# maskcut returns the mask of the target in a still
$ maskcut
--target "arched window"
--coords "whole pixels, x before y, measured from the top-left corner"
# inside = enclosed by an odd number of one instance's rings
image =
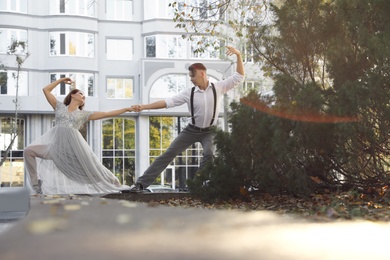
[[[184,74],[169,74],[159,78],[153,85],[151,88],[150,93],[150,98],[152,99],[157,98],[164,98],[173,96],[179,93],[186,88],[186,75]]]

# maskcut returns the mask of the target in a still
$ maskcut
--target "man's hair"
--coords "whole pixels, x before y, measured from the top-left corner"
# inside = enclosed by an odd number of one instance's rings
[[[195,73],[196,70],[202,70],[206,71],[207,70],[205,66],[201,63],[195,63],[191,65],[190,65],[188,69],[190,71],[193,73]]]

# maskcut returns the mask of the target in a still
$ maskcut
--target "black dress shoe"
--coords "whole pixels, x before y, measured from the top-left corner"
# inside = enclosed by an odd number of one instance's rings
[[[140,183],[136,183],[134,186],[127,190],[123,190],[120,192],[125,193],[140,193],[144,191],[143,187]]]
[[[130,193],[139,193],[143,191],[144,190],[142,185],[140,183],[136,183],[135,186],[130,189]]]

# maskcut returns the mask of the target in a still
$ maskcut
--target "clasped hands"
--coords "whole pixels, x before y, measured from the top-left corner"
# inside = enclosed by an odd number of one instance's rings
[[[133,108],[131,109],[135,112],[141,112],[143,110],[142,105],[134,105],[130,107]]]

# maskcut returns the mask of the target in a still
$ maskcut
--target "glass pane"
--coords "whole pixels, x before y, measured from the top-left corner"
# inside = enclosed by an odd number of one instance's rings
[[[156,57],[156,37],[154,36],[150,37],[146,37],[146,57]]]
[[[118,157],[122,157],[123,155],[124,154],[122,150],[116,150],[115,152],[115,156]]]
[[[130,185],[134,184],[135,172],[135,162],[133,158],[125,158],[124,163],[124,174],[125,184]]]
[[[125,151],[125,157],[135,157],[135,151],[133,150],[127,150],[129,151]]]
[[[114,119],[115,129],[114,127],[115,138],[114,143],[115,141],[115,149],[123,149],[123,134],[122,136],[123,128],[123,119]]]
[[[94,35],[92,34],[88,34],[88,43],[87,41],[88,47],[88,52],[86,56],[92,58],[94,57]]]
[[[13,150],[23,150],[24,148],[24,120],[19,118],[16,122],[14,118],[6,117],[0,117],[1,124],[0,127],[0,149],[2,149],[6,150],[9,146],[10,145],[13,138],[15,137],[15,140],[11,148]],[[15,128],[16,129],[16,133],[12,130]],[[17,134],[16,138],[15,134]]]
[[[113,158],[103,158],[102,164],[108,169],[112,172],[113,172],[114,168],[113,170],[114,165],[113,162]]]
[[[115,162],[114,173],[116,176],[119,172],[119,175],[122,175],[123,169],[123,159],[121,158],[115,158]],[[119,177],[118,175],[117,177]]]
[[[88,96],[92,96],[90,97],[94,96],[94,78],[93,76],[89,76],[88,79]]]
[[[125,79],[124,82],[124,87],[125,93],[124,98],[133,98],[133,80],[131,79]]]
[[[102,136],[103,140],[102,147],[104,149],[112,149],[113,147],[113,119],[108,119],[106,120],[102,120],[102,129],[103,133]]]
[[[151,88],[150,93],[150,97],[153,98],[159,98],[170,97],[175,95],[186,88],[186,75],[182,74],[171,74],[163,76],[156,81]]]
[[[114,154],[112,150],[103,150],[102,152],[102,156],[105,157],[113,157],[113,153]]]
[[[125,123],[124,132],[124,143],[125,141],[124,148],[127,149],[135,149],[135,121],[134,121],[131,119],[124,119],[124,125]]]
[[[110,98],[115,98],[115,81],[117,80],[110,78],[108,79],[107,80],[107,97]]]
[[[118,79],[116,80],[115,91],[116,89],[115,94],[115,98],[122,98],[123,96],[123,91],[124,93],[123,86],[123,81],[122,79]]]

